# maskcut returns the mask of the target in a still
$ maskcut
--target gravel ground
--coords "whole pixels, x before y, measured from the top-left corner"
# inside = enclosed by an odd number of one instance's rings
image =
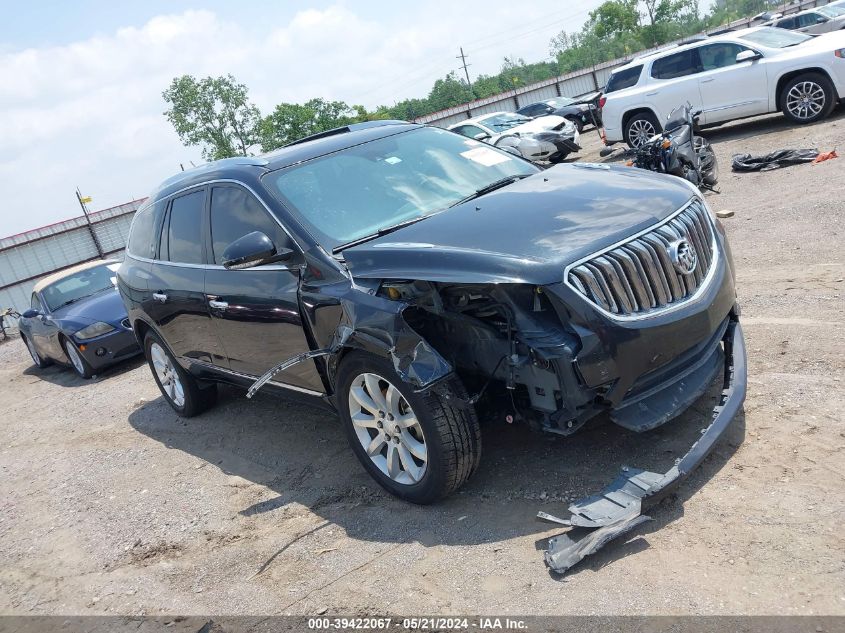
[[[222,388],[219,406],[201,417],[182,421],[165,405],[142,361],[130,361],[88,382],[57,366],[37,372],[18,339],[0,345],[0,511],[0,614],[419,614],[845,614],[845,544],[843,380],[845,159],[757,174],[731,174],[730,154],[786,147],[845,147],[845,113],[841,107],[831,120],[795,129],[775,115],[708,131],[722,167],[721,195],[708,195],[714,209],[736,211],[724,221],[734,250],[749,356],[749,392],[744,412],[699,470],[653,512],[654,520],[604,549],[561,580],[548,573],[541,559],[545,540],[561,530],[533,519],[537,509],[565,515],[566,501],[599,490],[625,464],[661,470],[690,445],[713,401],[708,395],[670,426],[639,437],[608,424],[563,440],[537,435],[496,420],[484,420],[484,455],[479,472],[460,493],[434,507],[415,507],[386,496],[362,471],[347,446],[337,420],[310,407],[263,394],[248,402],[236,389]],[[599,160],[596,137],[586,131],[581,160]]]

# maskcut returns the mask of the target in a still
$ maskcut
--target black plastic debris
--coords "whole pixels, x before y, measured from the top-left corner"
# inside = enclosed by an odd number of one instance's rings
[[[732,171],[746,172],[753,171],[767,171],[797,164],[813,162],[819,155],[819,149],[780,149],[761,156],[753,156],[749,154],[735,154],[732,158]]]

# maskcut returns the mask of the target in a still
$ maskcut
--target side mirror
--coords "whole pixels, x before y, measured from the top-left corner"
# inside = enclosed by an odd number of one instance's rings
[[[751,50],[746,50],[737,54],[736,59],[736,63],[742,63],[748,61],[754,61],[759,59],[763,56],[759,52]]]
[[[293,250],[288,248],[276,247],[267,235],[259,231],[255,231],[236,240],[227,246],[222,257],[225,269],[244,269],[290,259],[293,254]]]
[[[481,132],[477,134],[472,137],[476,140],[482,141],[486,141],[492,137],[488,134],[484,132]]]
[[[819,24],[827,23],[828,19],[822,16],[818,16],[816,19],[816,23]]]
[[[28,319],[33,318],[40,316],[41,313],[37,310],[33,309],[29,309],[24,312],[21,316]]]

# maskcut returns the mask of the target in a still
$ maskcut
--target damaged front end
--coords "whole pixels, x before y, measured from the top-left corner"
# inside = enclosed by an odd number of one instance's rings
[[[562,519],[543,512],[537,514],[541,519],[572,527],[570,531],[549,539],[545,560],[550,569],[562,574],[587,556],[594,553],[610,541],[630,531],[651,518],[643,514],[644,506],[657,501],[680,482],[697,467],[724,433],[742,405],[747,389],[746,353],[741,324],[733,318],[725,331],[723,340],[724,352],[723,383],[719,403],[714,407],[710,424],[701,431],[701,436],[682,457],[676,459],[675,465],[663,474],[625,467],[617,478],[599,494],[585,498],[569,506],[570,518]]]

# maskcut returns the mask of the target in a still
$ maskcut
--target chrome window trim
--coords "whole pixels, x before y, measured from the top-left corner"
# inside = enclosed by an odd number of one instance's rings
[[[192,264],[176,262],[172,262],[164,260],[155,260],[131,254],[126,252],[125,256],[135,261],[166,266],[210,270],[229,270],[236,273],[239,272],[262,270],[260,271],[280,271],[297,272],[298,266],[293,267],[279,264],[273,264],[240,269],[226,269],[224,266],[215,264]]]
[[[607,247],[586,256],[566,266],[563,276],[564,284],[596,310],[613,321],[622,322],[637,322],[661,316],[686,307],[700,299],[705,290],[709,288],[713,281],[718,267],[720,252],[718,246],[717,231],[709,207],[704,199],[698,196],[694,196],[685,204],[666,218],[633,235],[627,237]],[[619,315],[606,310],[591,300],[577,288],[569,282],[570,271],[580,265],[656,230],[666,224],[685,211],[695,202],[699,202],[705,208],[712,236],[711,247],[713,254],[713,261],[707,274],[694,294],[679,301],[670,304],[665,307],[652,310],[642,314],[628,315]]]
[[[244,373],[221,367],[195,359],[185,357],[181,357],[181,359],[190,363],[199,365],[212,370],[251,380],[257,380],[258,376]],[[317,391],[281,382],[270,380],[267,384],[313,396],[326,396],[325,392]]]

